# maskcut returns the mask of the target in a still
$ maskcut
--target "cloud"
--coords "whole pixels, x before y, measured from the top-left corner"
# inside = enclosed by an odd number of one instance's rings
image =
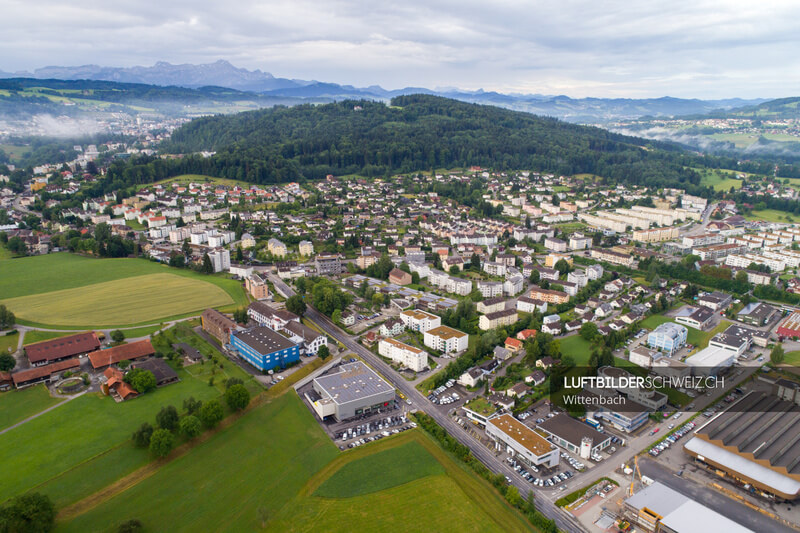
[[[380,84],[386,87],[449,85],[465,88],[582,96],[649,97],[667,95],[686,97],[773,97],[797,94],[800,77],[796,20],[800,19],[800,4],[788,1],[721,3],[709,0],[661,2],[567,0],[551,2],[541,0],[376,2],[363,0],[306,1],[204,0],[163,2],[127,0],[104,3],[86,0],[0,0],[0,34],[0,70],[15,71],[49,65],[101,64],[111,66],[151,65],[159,60],[196,63],[225,59],[241,67],[264,70],[280,76],[363,85]]]

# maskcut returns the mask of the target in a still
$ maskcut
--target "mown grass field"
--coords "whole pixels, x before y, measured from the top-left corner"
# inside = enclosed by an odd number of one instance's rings
[[[23,344],[27,345],[71,335],[75,334],[72,332],[46,331],[36,330],[29,330],[25,332]]]
[[[18,345],[19,339],[19,334],[14,335],[6,335],[0,336],[0,353],[11,353],[16,351]]]
[[[739,174],[732,171],[703,169],[699,171],[702,173],[701,185],[713,187],[715,191],[728,191],[732,187],[735,189],[740,189],[743,184],[743,180],[738,179],[735,177]]]
[[[313,494],[322,498],[350,498],[384,490],[425,477],[444,473],[443,467],[416,441],[410,441],[400,446],[387,449],[346,464],[332,476],[324,481]]]
[[[340,455],[302,488],[298,495],[267,524],[267,529],[273,531],[420,531],[532,531],[531,527],[519,513],[508,505],[490,485],[458,464],[421,430],[413,430]],[[412,452],[417,456],[417,463],[408,474],[400,474],[387,459],[405,456]],[[384,487],[376,491],[353,490],[345,485],[346,481],[358,486],[363,484],[373,489]],[[339,497],[323,497],[322,493],[337,495]],[[375,482],[375,477],[387,477],[382,481]]]
[[[3,263],[3,274],[0,278],[0,292],[4,299],[21,306],[22,311],[10,305],[21,323],[38,326],[64,326],[77,329],[104,326],[138,326],[188,315],[212,305],[223,306],[224,311],[247,305],[247,297],[239,282],[218,275],[206,276],[189,270],[177,269],[142,259],[96,259],[65,253],[59,253],[18,259]],[[141,280],[132,281],[128,279],[156,274],[172,276],[168,278],[151,278],[146,287],[139,284]],[[70,299],[85,310],[79,316],[77,309],[62,303],[62,296]],[[169,301],[161,295],[168,290],[177,301]],[[129,280],[121,284],[91,286],[119,280]],[[69,293],[45,294],[79,288],[83,290]],[[32,310],[36,310],[38,320],[25,315]],[[134,300],[133,304],[123,302],[123,294]],[[41,298],[26,300],[15,299],[37,295]],[[170,281],[167,285],[158,285],[155,280]],[[60,300],[53,306],[54,296],[58,296]],[[101,299],[99,301],[89,298],[87,294]],[[186,304],[187,297],[193,300],[191,305]],[[112,305],[99,313],[103,305]],[[228,296],[228,300],[223,299],[223,293]],[[192,280],[197,284],[185,284]],[[51,309],[46,308],[49,299]],[[100,321],[95,318],[102,314]]]
[[[796,366],[800,366],[800,351],[793,351],[789,352],[786,352],[784,356],[784,363],[789,365]]]
[[[0,430],[4,429],[20,421],[64,400],[51,397],[47,388],[43,385],[38,385],[17,391],[11,391],[0,394]]]
[[[4,458],[4,471],[8,474],[0,478],[0,503],[17,494],[47,483],[76,468],[82,468],[89,479],[85,480],[88,493],[72,493],[76,499],[101,488],[119,472],[96,474],[95,460],[101,460],[110,450],[129,442],[132,432],[144,422],[154,423],[155,415],[162,406],[173,405],[181,411],[183,400],[192,397],[202,401],[219,397],[224,389],[225,376],[239,377],[249,386],[254,379],[237,366],[221,357],[219,362],[215,368],[208,360],[202,366],[196,365],[190,370],[178,369],[181,382],[161,388],[130,401],[119,403],[98,393],[89,393],[73,400],[0,436],[0,457]],[[12,391],[3,395],[3,400],[7,400],[9,408],[20,409],[26,402],[25,391]],[[213,386],[209,386],[208,379],[213,375],[215,379]]]
[[[81,287],[3,300],[4,304],[20,318],[31,322],[72,326],[91,324],[95,327],[155,322],[166,317],[232,304],[233,300],[223,289],[196,279],[192,279],[170,273],[158,273],[93,284]]]
[[[158,181],[152,184],[146,184],[139,187],[140,189],[149,187],[155,184],[166,185],[164,184],[178,183],[183,185],[187,185],[190,183],[212,183],[216,185],[222,185],[231,187],[238,186],[248,188],[253,184],[233,179],[219,178],[211,176],[194,174],[185,174]]]
[[[782,223],[793,223],[799,221],[800,217],[787,212],[771,209],[764,210],[755,210],[745,216],[746,220],[756,221],[760,221]]]
[[[263,521],[271,519],[291,499],[312,476],[337,455],[338,450],[320,428],[311,414],[294,393],[288,393],[252,410],[231,426],[177,459],[168,463],[150,477],[69,522],[58,524],[57,531],[115,531],[118,523],[134,517],[142,521],[147,531],[253,531],[261,529]]]

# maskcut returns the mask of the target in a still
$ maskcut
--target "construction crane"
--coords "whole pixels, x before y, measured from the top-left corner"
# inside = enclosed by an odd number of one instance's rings
[[[641,472],[638,466],[638,454],[634,458],[634,462],[633,471],[631,475],[631,483],[628,490],[628,495],[630,498],[634,493],[634,489],[635,479],[638,473],[639,481],[643,483]]]

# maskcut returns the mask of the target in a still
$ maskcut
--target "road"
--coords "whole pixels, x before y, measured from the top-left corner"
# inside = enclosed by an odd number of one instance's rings
[[[641,458],[639,464],[642,474],[662,483],[685,496],[718,512],[722,512],[728,518],[755,531],[769,531],[779,533],[797,533],[794,529],[784,524],[770,519],[758,512],[717,492],[713,489],[676,476],[673,472],[664,466],[648,458]]]
[[[497,458],[492,451],[477,442],[470,436],[446,414],[434,409],[428,409],[430,402],[410,383],[400,376],[386,363],[339,328],[326,316],[308,306],[304,316],[313,321],[329,335],[339,341],[348,349],[358,355],[380,373],[412,402],[411,407],[421,410],[429,415],[453,437],[464,445],[468,446],[476,457],[493,472],[506,475],[519,490],[521,495],[526,496],[531,491],[537,493],[529,483],[521,479],[518,474],[505,463]],[[556,506],[540,493],[541,497],[535,497],[536,508],[550,519],[554,519],[559,529],[570,532],[583,532],[587,531],[576,518]],[[293,295],[294,291],[279,278],[271,273],[267,275],[278,291],[287,297]]]

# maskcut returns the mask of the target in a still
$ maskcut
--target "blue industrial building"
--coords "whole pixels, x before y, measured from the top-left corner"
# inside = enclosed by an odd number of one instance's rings
[[[260,326],[246,330],[231,333],[231,344],[242,358],[259,370],[266,371],[278,368],[282,369],[292,363],[299,361],[300,357],[300,347],[281,334],[267,327]]]

